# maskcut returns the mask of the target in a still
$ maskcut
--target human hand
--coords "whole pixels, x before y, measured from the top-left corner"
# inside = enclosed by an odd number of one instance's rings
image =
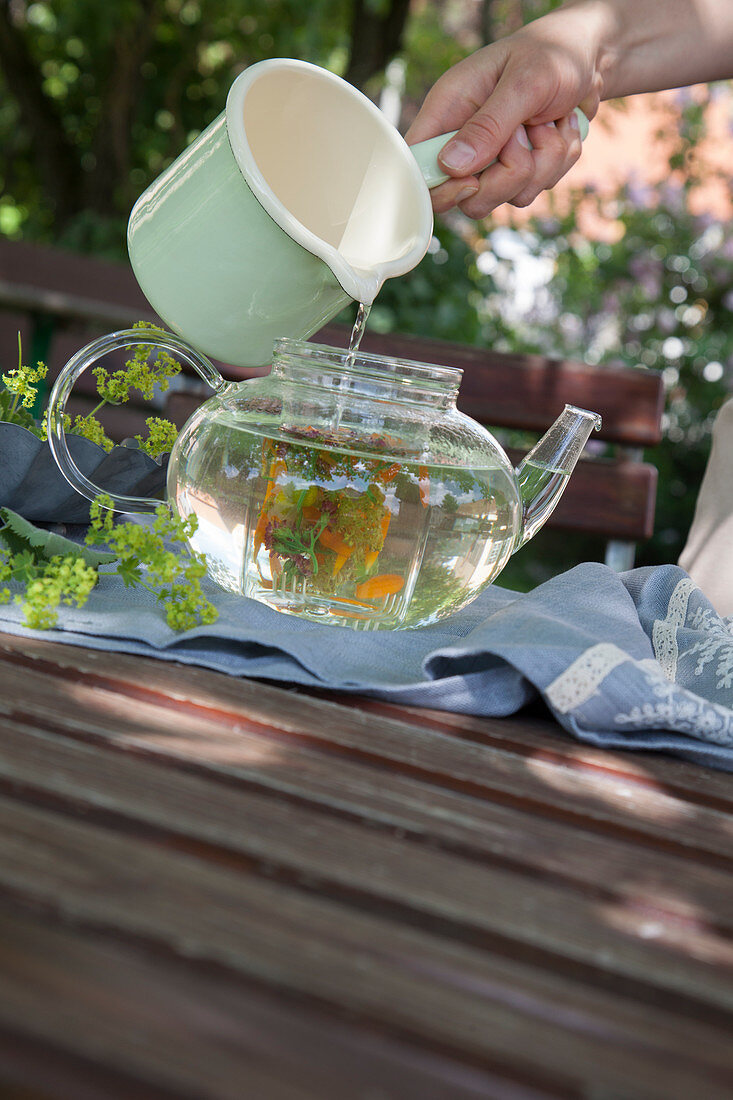
[[[452,178],[431,191],[434,210],[441,213],[457,205],[469,217],[479,219],[504,202],[521,207],[531,203],[541,191],[553,186],[580,157],[581,140],[574,108],[579,105],[590,119],[596,113],[601,96],[602,78],[597,57],[597,29],[587,14],[582,17],[572,8],[559,10],[482,49],[451,68],[435,83],[405,138],[411,144],[455,129],[460,131],[439,154],[439,163]]]

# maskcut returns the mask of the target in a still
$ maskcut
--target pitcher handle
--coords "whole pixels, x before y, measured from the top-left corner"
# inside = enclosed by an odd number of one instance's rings
[[[109,334],[92,342],[80,350],[68,361],[56,380],[49,400],[47,414],[47,436],[50,449],[62,475],[76,491],[90,500],[104,493],[110,497],[119,510],[126,512],[152,512],[162,503],[154,498],[131,496],[113,493],[95,484],[80,471],[69,452],[64,425],[64,414],[67,400],[77,380],[86,369],[107,353],[141,344],[149,344],[173,353],[192,367],[216,393],[229,385],[210,361],[178,337],[155,328],[138,327]]]
[[[428,188],[433,188],[453,177],[446,174],[440,166],[437,158],[444,146],[460,131],[456,130],[425,140],[409,147],[415,157]],[[589,129],[589,120],[580,108],[576,108],[575,113],[578,119],[581,140],[585,140]]]

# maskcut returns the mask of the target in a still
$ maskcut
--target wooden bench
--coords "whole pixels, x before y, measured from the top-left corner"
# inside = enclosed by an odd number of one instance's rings
[[[458,406],[475,419],[494,428],[542,433],[567,402],[600,412],[604,426],[596,439],[607,444],[602,453],[582,460],[548,526],[595,535],[607,541],[606,562],[616,569],[631,567],[636,543],[652,536],[658,472],[644,458],[644,450],[660,441],[664,389],[660,375],[641,369],[598,366],[531,355],[515,355],[433,339],[367,332],[361,345],[365,350],[458,367],[465,371]],[[96,335],[144,320],[161,323],[146,301],[127,264],[81,256],[38,245],[0,241],[0,341],[5,369],[12,365],[16,331],[21,330],[28,362],[41,359],[48,363],[52,380],[73,352]],[[180,425],[207,394],[199,379],[186,377],[166,400],[163,413]],[[149,410],[129,405],[113,410],[107,428],[117,439],[138,433]],[[81,379],[71,410],[86,413],[94,404],[93,378]],[[313,339],[344,347],[348,337],[347,326],[329,325]],[[226,377],[243,378],[262,373],[218,364]],[[508,449],[514,461],[522,454]]]

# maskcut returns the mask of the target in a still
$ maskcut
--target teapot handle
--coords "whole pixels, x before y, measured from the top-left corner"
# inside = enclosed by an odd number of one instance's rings
[[[218,392],[229,385],[210,361],[178,337],[156,328],[138,327],[106,335],[92,342],[80,350],[68,361],[56,380],[49,400],[47,414],[47,438],[53,456],[63,476],[76,491],[90,500],[103,493],[109,496],[118,509],[125,512],[153,512],[162,502],[154,498],[131,496],[112,493],[88,479],[76,465],[69,451],[64,424],[65,406],[75,383],[85,370],[107,353],[141,344],[149,344],[173,353],[190,365],[213,390]]]
[[[410,149],[418,164],[428,188],[432,188],[437,186],[451,178],[440,166],[437,159],[440,152],[444,147],[459,131],[455,130],[412,145]],[[578,119],[581,140],[585,140],[589,129],[589,120],[580,108],[576,108],[575,113]]]

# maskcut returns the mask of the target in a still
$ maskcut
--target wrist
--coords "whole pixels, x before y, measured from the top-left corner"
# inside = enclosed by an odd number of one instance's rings
[[[608,99],[620,94],[614,90],[618,82],[619,61],[623,53],[622,37],[625,19],[622,9],[626,9],[626,0],[567,0],[560,7],[522,28],[519,34],[539,35],[545,42],[551,41],[582,60],[582,68],[589,87],[589,101],[595,99],[594,114],[599,99]]]
[[[623,35],[625,23],[625,0],[569,0],[559,11],[567,10],[568,15],[573,19],[573,29],[580,36],[585,36],[591,56],[596,86],[601,100],[613,99],[618,93],[614,90],[619,81],[619,70],[623,55]]]
[[[578,34],[589,36],[600,78],[600,96],[602,100],[731,77],[733,70],[733,4],[728,0],[568,0],[555,14],[564,12],[579,19]]]
[[[585,27],[591,31],[591,39],[599,85],[600,99],[603,101],[646,90],[643,85],[656,51],[664,36],[658,23],[657,5],[662,6],[659,0],[568,0],[568,6],[581,16]],[[689,6],[689,0],[663,0],[668,4],[672,2]]]

